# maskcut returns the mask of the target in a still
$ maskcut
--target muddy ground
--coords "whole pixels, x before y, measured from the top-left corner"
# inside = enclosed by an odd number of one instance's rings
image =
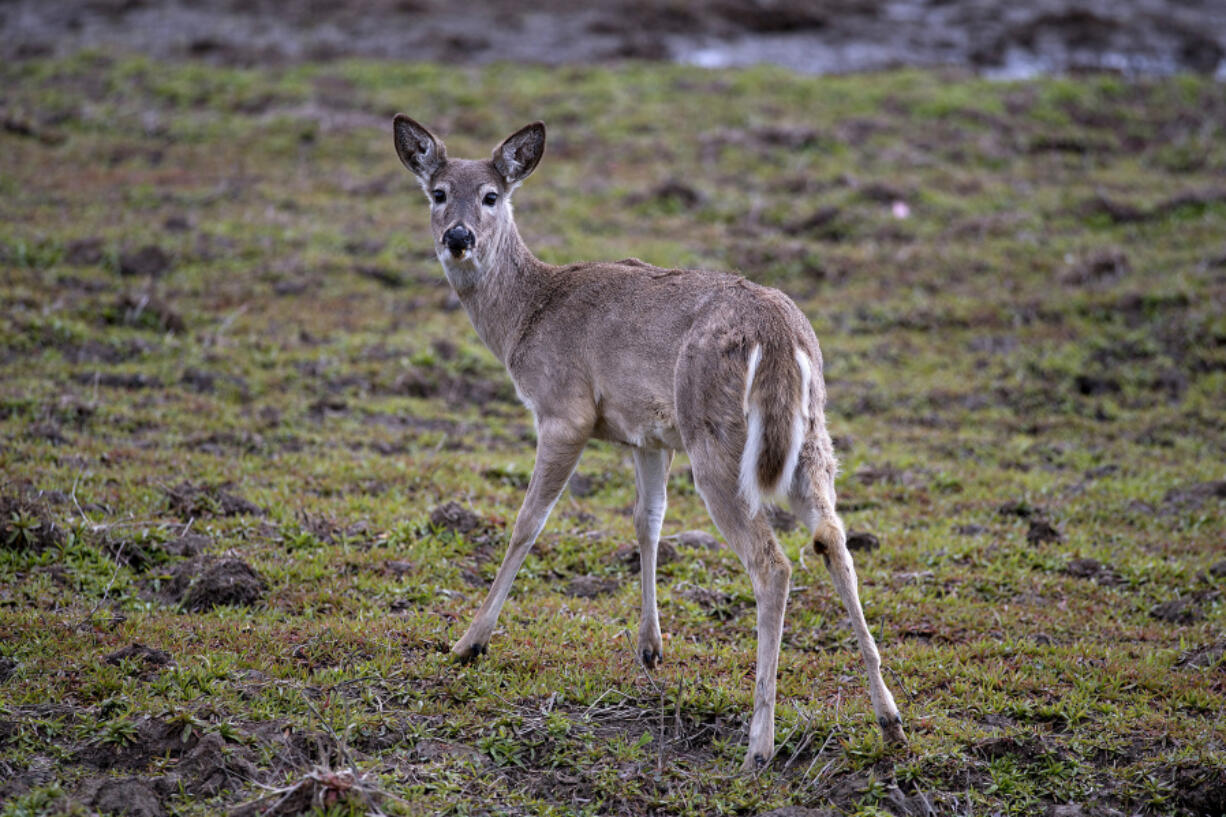
[[[1226,481],[1226,133],[1226,89],[1203,75],[1144,80],[1107,74],[998,83],[947,70],[810,78],[771,68],[714,71],[654,62],[554,67],[283,59],[236,70],[220,44],[211,62],[95,53],[4,61],[0,74],[0,811],[15,814],[295,814],[332,807],[331,814],[892,815],[1219,815],[1226,811]],[[546,163],[516,194],[516,214],[528,243],[548,262],[635,255],[660,265],[735,268],[796,298],[822,339],[840,473],[839,507],[854,537],[861,590],[912,744],[897,752],[882,745],[842,605],[821,570],[795,570],[779,678],[778,756],[759,776],[740,775],[753,684],[754,598],[743,568],[715,535],[682,457],[672,471],[659,586],[665,663],[648,675],[631,648],[639,617],[630,455],[614,445],[592,445],[516,584],[488,654],[474,666],[455,667],[447,653],[490,584],[531,470],[534,426],[499,365],[479,344],[429,249],[426,201],[391,152],[390,116],[401,109],[430,123],[458,156],[483,155],[514,126],[541,117],[551,130]],[[785,511],[770,513],[783,548],[798,563],[807,537]],[[149,6],[91,4],[87,14],[142,15]]]
[[[1015,3],[992,0],[899,0],[883,3],[860,0],[705,0],[693,3],[629,0],[600,3],[518,3],[505,0],[480,0],[458,6],[438,0],[363,0],[345,3],[117,0],[14,0],[0,5],[0,55],[7,59],[68,54],[84,47],[142,52],[160,58],[199,58],[220,64],[247,65],[357,57],[473,64],[508,61],[554,64],[590,64],[632,59],[679,61],[712,67],[774,63],[807,73],[839,73],[913,66],[962,66],[1005,78],[1079,70],[1111,70],[1133,75],[1164,75],[1176,72],[1226,73],[1226,7],[1214,0],[1097,2],[1069,0]]]

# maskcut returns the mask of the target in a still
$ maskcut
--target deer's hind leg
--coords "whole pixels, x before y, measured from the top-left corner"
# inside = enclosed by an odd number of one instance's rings
[[[667,503],[667,483],[669,467],[673,458],[673,451],[664,449],[638,449],[633,450],[636,479],[636,501],[634,511],[634,523],[640,552],[642,604],[638,638],[639,657],[646,668],[653,668],[663,659],[663,648],[656,596],[656,571],[658,543]]]
[[[858,594],[856,573],[851,555],[846,545],[845,527],[837,514],[834,485],[835,461],[827,438],[824,446],[819,439],[809,439],[802,450],[796,474],[788,495],[791,507],[812,533],[814,551],[823,559],[852,624],[867,672],[870,695],[876,718],[887,742],[898,746],[906,743],[899,713],[892,695],[882,679],[880,655],[866,621]]]
[[[757,655],[753,713],[750,724],[749,745],[743,768],[753,770],[767,763],[774,754],[774,716],[778,662],[784,617],[790,586],[791,564],[775,538],[764,511],[752,512],[746,500],[739,492],[737,463],[702,446],[692,446],[690,451],[695,483],[716,525],[749,572],[757,607]]]

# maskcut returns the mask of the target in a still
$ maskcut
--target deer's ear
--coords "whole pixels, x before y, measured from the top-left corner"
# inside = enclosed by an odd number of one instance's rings
[[[533,172],[544,154],[546,133],[544,123],[537,121],[522,128],[507,138],[493,153],[493,165],[509,186],[515,187]]]
[[[395,148],[398,156],[407,169],[415,175],[423,186],[427,186],[431,178],[447,162],[445,145],[426,128],[404,114],[396,114],[393,124]]]

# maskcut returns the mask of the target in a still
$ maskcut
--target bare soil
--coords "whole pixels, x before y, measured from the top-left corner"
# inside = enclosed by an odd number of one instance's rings
[[[558,0],[526,6],[509,0],[478,0],[464,5],[463,14],[441,0],[362,0],[340,4],[218,1],[187,3],[150,0],[71,0],[55,3],[19,0],[0,8],[0,57],[11,59],[65,55],[86,47],[141,52],[160,58],[202,59],[221,64],[251,65],[361,57],[466,64],[512,61],[554,64],[604,63],[629,59],[671,60],[715,67],[774,62],[806,73],[840,73],[905,66],[961,66],[1009,77],[1087,69],[1149,74],[1222,72],[1226,53],[1226,8],[1213,0],[1132,0],[1105,6],[1085,0],[1050,0],[1021,4],[990,0],[912,0],[883,4],[860,0],[783,0],[766,3],[749,0],[706,0],[687,4],[650,0],[617,0],[607,3],[565,3]],[[132,256],[123,269],[165,268],[169,260],[146,255],[147,248]],[[667,194],[696,201],[694,190],[674,185]],[[31,127],[14,119],[10,130]],[[1049,149],[1079,149],[1054,143]]]

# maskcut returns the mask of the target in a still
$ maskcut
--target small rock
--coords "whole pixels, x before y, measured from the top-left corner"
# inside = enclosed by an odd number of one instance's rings
[[[568,583],[564,592],[571,597],[582,598],[593,598],[614,592],[619,588],[619,582],[614,578],[601,578],[589,575],[573,577]]]
[[[1046,817],[1084,817],[1084,809],[1079,805],[1073,804],[1053,805],[1047,808]]]
[[[682,547],[711,550],[718,550],[720,547],[720,542],[716,537],[704,531],[698,530],[688,530],[681,533],[676,536],[676,541],[678,545]]]
[[[871,552],[880,548],[880,542],[878,537],[872,533],[859,531],[847,531],[846,546],[853,551]]]

